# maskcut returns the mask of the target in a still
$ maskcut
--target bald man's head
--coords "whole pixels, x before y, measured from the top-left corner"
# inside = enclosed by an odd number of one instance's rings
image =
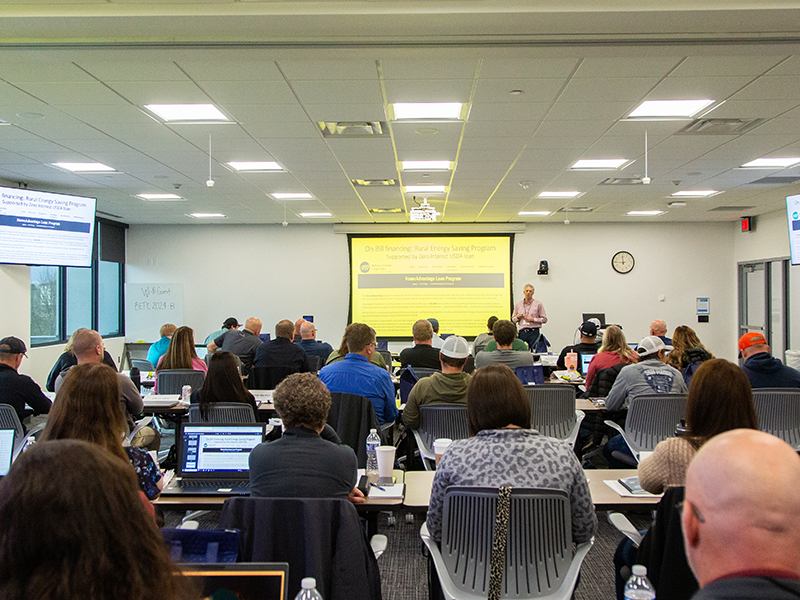
[[[316,334],[316,329],[314,324],[308,321],[304,321],[300,327],[300,334],[302,339],[314,339]]]
[[[800,530],[794,521],[800,510],[800,458],[788,444],[767,433],[748,429],[738,429],[718,435],[704,445],[690,464],[686,478],[685,505],[682,520],[687,557],[701,587],[720,577],[741,571],[771,569],[786,571],[800,575]]]
[[[262,327],[262,322],[259,318],[251,317],[246,320],[244,328],[252,333],[257,336],[260,334]]]
[[[651,323],[650,328],[650,335],[661,336],[665,336],[667,332],[667,328],[666,324],[663,320],[657,319]]]
[[[82,364],[102,361],[104,354],[104,346],[102,338],[98,332],[90,329],[82,328],[75,332],[72,339],[72,351],[77,359],[78,364]]]

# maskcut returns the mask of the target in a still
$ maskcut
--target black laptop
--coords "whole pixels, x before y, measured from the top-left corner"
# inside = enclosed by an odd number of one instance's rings
[[[288,563],[232,563],[198,564],[179,564],[184,576],[190,579],[198,597],[225,600],[233,598],[241,600],[287,600],[288,576]]]
[[[162,491],[162,495],[249,495],[249,456],[252,449],[264,440],[266,423],[247,424],[237,423],[220,424],[216,423],[182,423],[179,428],[178,437],[178,467],[176,471],[176,479]]]

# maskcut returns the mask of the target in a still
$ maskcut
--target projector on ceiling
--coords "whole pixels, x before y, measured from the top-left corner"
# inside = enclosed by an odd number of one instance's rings
[[[440,213],[425,200],[422,203],[419,207],[412,207],[409,214],[410,222],[436,222],[437,217]]]

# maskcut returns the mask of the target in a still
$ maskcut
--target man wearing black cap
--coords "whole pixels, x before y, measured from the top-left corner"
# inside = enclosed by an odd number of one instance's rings
[[[577,353],[577,360],[578,368],[580,371],[581,359],[581,354],[596,354],[601,344],[596,342],[597,332],[597,328],[596,324],[590,321],[586,321],[579,327],[580,337],[580,344],[567,346],[560,353],[557,363],[557,368],[562,370],[566,369],[565,359],[567,354],[571,352]]]
[[[52,403],[42,392],[40,387],[29,377],[18,373],[18,369],[27,350],[23,341],[15,337],[6,337],[0,340],[0,403],[11,405],[17,413],[21,422],[28,416],[48,413]]]
[[[207,346],[209,344],[217,338],[223,335],[229,331],[233,329],[238,329],[240,325],[235,317],[228,317],[223,323],[221,329],[210,334],[206,338],[203,343]]]

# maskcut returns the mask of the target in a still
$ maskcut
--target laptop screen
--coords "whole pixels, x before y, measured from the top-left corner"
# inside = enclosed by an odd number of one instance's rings
[[[5,476],[9,471],[11,465],[14,447],[15,429],[0,429],[0,476]]]
[[[205,423],[203,424],[181,424],[181,451],[180,470],[182,476],[242,476],[249,472],[248,460],[251,450],[263,441],[266,424],[223,424]]]
[[[589,354],[581,353],[581,374],[586,375],[588,372],[589,365],[591,361],[595,354]]]
[[[198,597],[217,599],[235,598],[241,600],[287,600],[288,570],[288,563],[221,563],[217,564],[180,564],[184,576],[190,579]]]

